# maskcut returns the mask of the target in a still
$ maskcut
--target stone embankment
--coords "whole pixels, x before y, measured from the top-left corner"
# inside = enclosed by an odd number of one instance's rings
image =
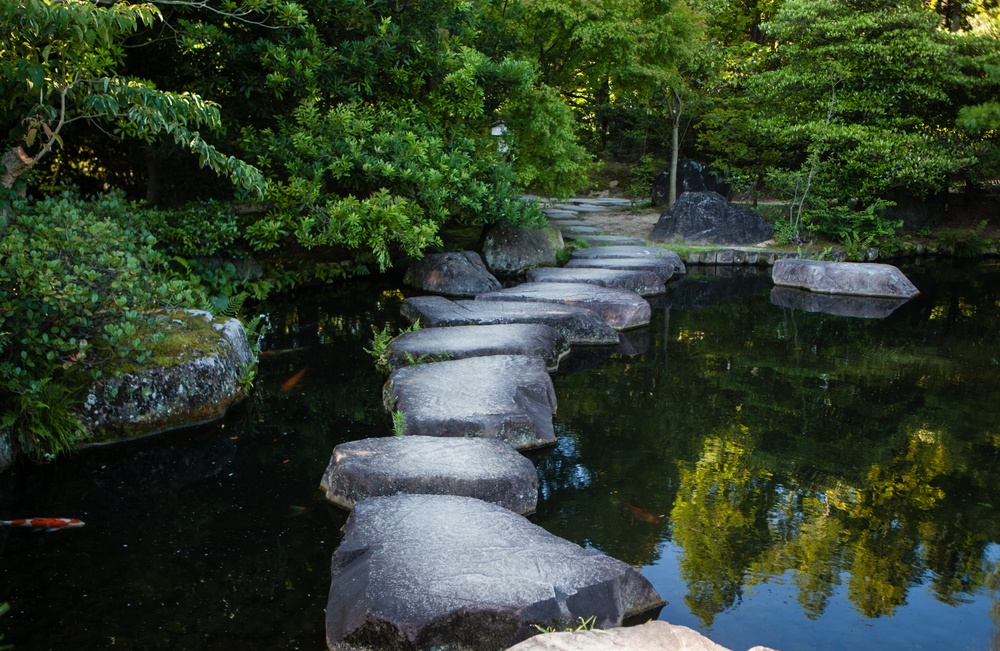
[[[538,481],[533,465],[517,451],[552,446],[557,402],[550,375],[563,357],[588,359],[587,350],[611,349],[640,355],[654,303],[671,290],[675,300],[710,300],[678,255],[638,238],[610,236],[578,219],[581,214],[599,214],[622,204],[618,200],[562,203],[546,210],[551,227],[521,234],[508,230],[495,234],[486,264],[475,252],[430,255],[409,270],[405,281],[415,288],[449,296],[472,296],[474,300],[450,300],[439,295],[406,298],[402,315],[424,327],[391,341],[385,356],[392,370],[382,396],[397,435],[338,445],[321,484],[330,503],[352,510],[341,546],[334,552],[327,615],[327,642],[330,649],[466,649],[498,651],[516,643],[516,649],[723,649],[695,631],[657,621],[630,629],[618,629],[626,617],[654,618],[665,602],[646,579],[629,565],[551,535],[522,517],[536,508]],[[844,269],[811,262],[803,276],[821,278],[826,270],[843,293],[869,296],[836,296],[836,304],[815,306],[790,291],[831,300],[826,285],[794,281],[795,288],[775,287],[775,301],[873,318],[892,306],[881,304],[850,305],[852,300],[887,301],[884,291],[871,299],[872,287],[904,286],[885,264]],[[550,260],[547,244],[563,238],[585,240],[591,247],[575,252],[564,268],[528,266],[525,283],[503,289],[490,273],[521,269],[527,259]],[[715,264],[773,264],[768,255],[727,249],[715,253]],[[540,627],[561,630],[587,619],[608,633],[581,632],[533,637]],[[505,253],[503,241],[518,251]]]

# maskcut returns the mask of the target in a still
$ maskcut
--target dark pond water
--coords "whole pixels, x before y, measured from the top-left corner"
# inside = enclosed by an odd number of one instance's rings
[[[773,306],[768,278],[686,278],[676,282],[648,328],[631,334],[629,354],[592,350],[569,357],[556,377],[559,445],[538,458],[542,489],[536,522],[555,534],[638,566],[669,602],[660,618],[699,629],[735,650],[762,643],[778,649],[1000,649],[997,633],[1000,577],[1000,270],[994,264],[965,269],[923,268],[906,269],[923,294],[882,320],[852,319]],[[336,290],[307,291],[269,309],[272,324],[253,402],[221,424],[117,448],[87,452],[50,466],[18,468],[0,478],[0,517],[75,516],[88,522],[82,530],[40,534],[0,529],[0,602],[9,601],[13,610],[0,619],[0,634],[17,649],[324,649],[324,615],[330,559],[346,516],[325,506],[317,486],[335,443],[390,432],[379,403],[381,380],[365,352],[373,328],[398,323],[399,279],[386,278]]]

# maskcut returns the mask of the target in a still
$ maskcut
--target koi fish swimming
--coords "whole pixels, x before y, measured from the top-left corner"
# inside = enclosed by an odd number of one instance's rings
[[[303,378],[308,370],[308,366],[307,366],[285,380],[280,387],[280,392],[286,392],[298,387],[301,383]]]
[[[84,526],[84,522],[78,519],[64,518],[26,518],[28,519],[0,520],[0,526],[6,526],[28,528],[38,531],[55,531],[65,529],[78,528]]]

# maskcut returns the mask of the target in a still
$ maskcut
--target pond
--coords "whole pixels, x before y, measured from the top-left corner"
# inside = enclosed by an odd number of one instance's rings
[[[925,266],[904,269],[923,294],[883,319],[854,319],[773,306],[767,276],[714,277],[692,274],[673,283],[649,327],[633,333],[622,351],[576,350],[556,375],[558,446],[536,456],[542,489],[535,522],[557,535],[640,567],[668,603],[659,617],[698,629],[730,649],[762,644],[778,649],[987,649],[999,646],[1000,587],[1000,267],[984,264],[964,268]],[[0,634],[17,649],[322,649],[330,560],[346,515],[324,504],[318,485],[334,444],[391,431],[380,404],[381,379],[365,351],[374,327],[399,326],[400,279],[385,277],[325,290],[304,290],[269,308],[271,324],[253,401],[222,423],[114,448],[89,451],[48,466],[21,466],[0,478],[0,519],[37,516],[78,517],[88,524],[82,529],[44,534],[0,528],[0,599],[13,607],[0,621]]]

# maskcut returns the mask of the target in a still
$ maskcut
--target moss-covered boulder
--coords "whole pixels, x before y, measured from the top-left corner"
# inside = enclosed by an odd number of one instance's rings
[[[93,435],[90,444],[100,444],[130,439],[209,422],[223,416],[229,407],[244,397],[248,374],[252,372],[255,360],[241,324],[235,318],[215,319],[208,312],[190,311],[172,316],[164,323],[166,339],[157,346],[152,357],[141,364],[127,363],[107,373],[86,392],[81,417]]]

